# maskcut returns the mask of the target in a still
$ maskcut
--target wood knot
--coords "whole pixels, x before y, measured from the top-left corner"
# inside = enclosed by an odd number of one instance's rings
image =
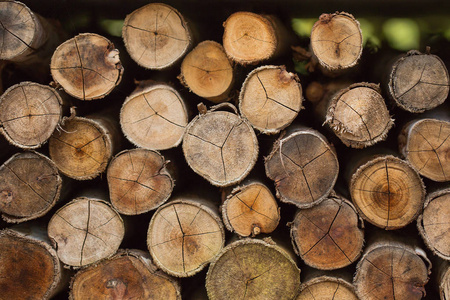
[[[13,199],[13,192],[9,190],[2,190],[0,193],[1,197],[1,201],[5,203],[10,203]]]

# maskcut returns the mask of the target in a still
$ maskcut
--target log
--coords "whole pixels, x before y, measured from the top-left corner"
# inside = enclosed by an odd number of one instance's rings
[[[353,281],[357,294],[361,300],[383,299],[402,300],[422,299],[425,294],[425,286],[429,279],[429,275],[431,271],[431,264],[427,257],[425,252],[421,249],[398,241],[378,240],[367,246],[363,256],[356,266],[356,272]]]
[[[313,300],[322,299],[345,300],[360,300],[357,296],[353,285],[347,281],[338,277],[323,275],[325,276],[316,277],[303,283],[300,287],[300,291],[295,300]]]
[[[232,243],[225,247],[210,265],[206,278],[206,287],[209,299],[214,300],[227,299],[293,299],[297,293],[300,285],[300,270],[290,256],[281,248],[273,243],[273,242],[247,238]]]
[[[450,180],[450,158],[448,154],[450,151],[450,139],[447,138],[450,136],[450,122],[443,120],[425,118],[412,121],[406,124],[403,128],[398,138],[399,151],[411,164],[414,167],[418,170],[419,174],[434,181],[443,182]]]
[[[174,8],[166,4],[160,3],[151,3],[140,8],[134,11],[126,17],[122,30],[122,35],[127,51],[135,62],[142,67],[149,69],[161,70],[170,67],[184,56],[192,45],[192,34],[188,24],[182,15]]]
[[[49,242],[43,237],[39,231],[31,232],[26,233],[11,229],[5,229],[0,232],[0,281],[1,299],[50,299],[64,286],[66,282],[63,275],[63,268],[59,260],[55,250],[51,247]],[[43,233],[46,230],[42,229]]]
[[[315,130],[311,129],[298,129],[276,141],[270,154],[265,159],[265,171],[267,176],[275,182],[276,196],[283,202],[293,204],[300,208],[308,208],[318,204],[328,196],[333,188],[338,176],[339,166],[335,151],[322,134]]]
[[[337,92],[332,98],[329,103],[325,122],[346,146],[356,148],[364,148],[375,144],[386,139],[388,131],[393,127],[394,121],[390,116],[378,85],[363,82],[353,84],[348,87]]]
[[[253,181],[244,185],[234,188],[221,206],[222,219],[227,229],[232,232],[236,232],[240,236],[246,237],[250,236],[254,237],[261,233],[270,233],[276,229],[280,220],[280,209],[272,193],[263,183],[257,181]]]
[[[100,299],[105,298],[110,299],[156,299],[181,300],[181,293],[179,283],[175,280],[156,268],[152,262],[148,254],[143,251],[134,249],[130,250],[120,250],[112,257],[90,266],[77,272],[72,279],[69,300]]]
[[[254,128],[266,134],[275,134],[289,125],[297,116],[302,107],[303,98],[301,85],[298,76],[292,73],[286,71],[285,66],[262,66],[250,72],[243,84],[239,97],[239,109],[242,116],[247,119]]]
[[[86,180],[93,179],[106,170],[107,165],[113,154],[114,150],[117,146],[113,124],[106,119],[77,117],[72,117],[65,120],[60,130],[55,132],[49,140],[49,154],[62,174],[77,180]]]
[[[174,181],[166,166],[169,162],[162,155],[155,151],[143,149],[134,149],[130,150],[125,150],[116,155],[111,161],[107,170],[107,178],[109,190],[110,200],[113,206],[119,213],[127,215],[135,215],[144,213],[157,208],[168,200],[174,188]]]
[[[388,230],[392,230],[401,228],[407,225],[417,218],[423,206],[425,195],[425,187],[422,180],[416,170],[407,162],[391,155],[382,155],[371,159],[367,162],[360,165],[352,175],[349,187],[353,203],[363,219],[378,227]]]
[[[317,269],[326,270],[332,270],[342,268],[349,265],[357,260],[361,254],[364,241],[364,224],[353,205],[347,199],[334,195],[330,195],[329,197],[317,205],[311,208],[299,210],[295,216],[294,221],[288,224],[291,228],[291,238],[294,249],[306,264]]]
[[[155,264],[165,272],[170,275],[178,277],[189,277],[201,271],[220,251],[223,247],[225,239],[225,234],[221,220],[217,212],[212,209],[206,204],[204,198],[199,201],[183,197],[175,199],[160,207],[154,214],[150,222],[147,235],[147,243],[149,251]]]
[[[120,122],[122,130],[125,136],[130,142],[139,147],[154,150],[166,150],[177,146],[181,143],[185,129],[188,123],[188,117],[187,108],[184,100],[175,89],[166,84],[159,84],[144,82],[125,100],[122,106],[120,114]]]
[[[317,22],[313,26],[311,33],[311,49],[315,58],[323,69],[332,74],[339,74],[341,70],[350,68],[356,65],[361,56],[363,47],[362,33],[359,22],[351,14],[344,12],[337,12],[332,14],[322,14]]]
[[[122,219],[116,210],[112,208],[109,203],[99,199],[83,197],[78,197],[69,202],[57,211],[51,218],[48,224],[48,235],[57,251],[58,256],[62,263],[75,268],[82,267],[95,263],[102,259],[107,258],[116,253],[122,241],[125,231]]]
[[[0,98],[0,131],[12,145],[25,149],[33,149],[41,147],[51,136],[61,121],[63,112],[63,100],[57,91],[49,86],[39,84],[31,82],[23,82],[12,86],[6,90]]]
[[[438,267],[438,281],[439,295],[441,300],[445,300],[450,299],[450,263],[447,261],[441,261],[441,263]]]
[[[396,105],[405,110],[414,113],[420,113],[438,106],[444,102],[448,96],[450,79],[447,68],[444,63],[438,56],[430,54],[428,48],[425,54],[415,50],[411,50],[407,54],[400,58],[393,64],[389,77],[388,89],[389,95]]]
[[[27,221],[41,217],[47,213],[56,203],[59,199],[62,185],[62,179],[54,162],[47,157],[37,152],[32,151],[30,152],[16,153],[5,162],[0,168],[0,211],[4,220],[11,223],[18,223]]]
[[[220,187],[229,186],[239,182],[245,178],[253,167],[257,159],[258,153],[258,144],[256,136],[250,124],[244,119],[239,116],[236,109],[233,105],[222,103],[233,110],[234,113],[226,111],[216,111],[224,106],[220,104],[205,113],[202,113],[195,117],[188,125],[183,140],[182,148],[186,160],[189,166],[198,174],[207,180],[212,184]]]
[[[450,260],[450,224],[449,220],[450,212],[450,188],[439,190],[428,195],[425,201],[423,211],[417,218],[417,227],[426,245],[432,252],[434,254],[446,260]]]
[[[119,51],[114,48],[114,44],[104,37],[93,33],[82,33],[66,41],[57,47],[51,59],[50,69],[53,80],[63,88],[65,92],[74,97],[83,100],[91,100],[104,98],[107,95],[120,83],[124,69],[123,68],[119,58]]]
[[[232,96],[232,88],[234,84],[234,72],[233,67],[226,54],[222,45],[216,42],[208,40],[200,43],[190,52],[185,57],[181,65],[181,73],[178,78],[182,84],[189,88],[189,90],[197,95],[213,102],[218,103],[230,100]]]

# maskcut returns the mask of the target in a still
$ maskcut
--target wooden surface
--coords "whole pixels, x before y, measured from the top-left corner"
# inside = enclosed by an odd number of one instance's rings
[[[340,278],[327,276],[320,276],[307,281],[301,284],[299,295],[294,300],[323,300],[327,299],[340,300],[359,300],[355,293],[354,288],[352,284]]]

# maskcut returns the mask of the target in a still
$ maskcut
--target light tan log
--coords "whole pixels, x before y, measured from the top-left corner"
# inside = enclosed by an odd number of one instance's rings
[[[448,71],[444,63],[438,56],[430,54],[428,48],[426,53],[424,54],[414,50],[410,51],[404,56],[397,60],[392,67],[390,74],[388,86],[389,95],[395,102],[398,106],[407,111],[415,113],[420,113],[438,106],[444,102],[448,96],[450,80]]]
[[[51,87],[31,82],[23,82],[8,88],[0,98],[0,131],[10,143],[18,147],[26,149],[33,149],[42,146],[50,137],[60,122],[62,117],[63,111],[62,107],[63,101],[58,92]]]
[[[317,205],[311,208],[299,210],[296,215],[292,223],[287,223],[291,228],[291,237],[294,249],[306,264],[312,267],[323,270],[329,270],[338,269],[349,265],[357,260],[361,254],[364,241],[364,226],[362,221],[353,205],[347,200],[336,195],[330,195],[329,197]]]
[[[431,270],[431,264],[423,250],[397,241],[378,240],[367,246],[361,259],[357,264],[355,276],[353,280],[357,294],[361,300],[383,299],[392,300],[406,300],[421,299],[426,294],[425,290],[425,286],[428,281]]]
[[[181,73],[178,78],[192,92],[199,96],[209,100],[215,103],[218,103],[230,100],[232,89],[234,82],[234,74],[233,67],[226,54],[222,45],[216,42],[208,40],[200,43],[190,52],[185,57],[181,65]]]
[[[59,209],[51,218],[48,225],[48,235],[57,250],[58,257],[65,265],[76,267],[83,267],[94,263],[102,259],[112,256],[117,251],[125,233],[123,221],[117,211],[111,207],[109,203],[98,199],[82,197],[78,197]]]
[[[317,131],[310,129],[299,129],[276,141],[270,154],[265,159],[265,167],[266,175],[275,182],[275,186],[277,193],[277,197],[283,202],[290,203],[295,205],[300,208],[307,208],[316,205],[326,198],[334,187],[339,171],[339,166],[336,154],[334,150],[323,135]]]
[[[0,168],[0,211],[4,220],[13,223],[18,223],[35,219],[44,215],[54,206],[59,199],[62,185],[62,180],[55,163],[45,156],[37,152],[24,152],[22,153],[17,153],[7,160]]]
[[[287,46],[285,29],[280,21],[274,16],[256,14],[251,12],[240,11],[230,15],[224,23],[223,45],[228,57],[237,63],[243,65],[252,64],[256,64],[274,57],[285,50]]]
[[[189,26],[181,14],[174,8],[166,4],[160,3],[151,3],[134,11],[126,17],[122,30],[122,36],[128,52],[134,61],[139,65],[145,68],[158,70],[168,68],[184,56],[191,46],[192,42],[192,35]]]
[[[437,275],[438,279],[438,283],[439,295],[441,300],[446,300],[450,299],[450,263],[447,261],[441,261],[441,264],[436,267],[438,267],[438,271]]]
[[[331,14],[322,14],[314,25],[311,32],[311,48],[314,55],[317,60],[322,67],[331,72],[335,72],[340,70],[347,69],[356,65],[361,56],[363,47],[362,42],[362,32],[358,21],[351,14],[343,12],[338,12]]]
[[[232,109],[235,113],[224,111],[215,111],[225,106],[220,104],[205,113],[201,113],[192,120],[186,129],[182,146],[184,155],[189,166],[198,174],[208,180],[211,184],[222,187],[231,185],[239,182],[246,177],[255,164],[258,154],[258,144],[256,136],[250,124],[238,115],[235,107],[228,103],[225,105]]]
[[[107,178],[109,189],[110,200],[113,206],[121,213],[127,215],[135,215],[144,213],[149,211],[155,209],[167,201],[171,194],[174,186],[174,181],[166,168],[168,163],[162,155],[155,151],[143,149],[134,149],[130,150],[125,150],[116,155],[111,161],[107,170]]]
[[[62,273],[63,268],[55,251],[48,242],[31,232],[26,234],[10,229],[5,229],[0,232],[0,291],[1,289],[0,299],[51,299],[54,294],[58,292],[66,282],[63,280]]]
[[[129,141],[139,147],[155,150],[163,150],[175,147],[181,143],[185,129],[188,123],[188,115],[185,102],[176,90],[167,84],[157,84],[144,82],[126,99],[121,109],[120,116],[120,122],[122,130]]]
[[[295,300],[317,300],[321,299],[346,300],[359,300],[355,292],[355,290],[352,284],[342,279],[337,277],[325,276],[320,276],[307,281],[303,283],[300,287],[300,291]]]
[[[390,116],[378,85],[363,82],[352,84],[347,88],[341,90],[335,94],[329,103],[325,123],[329,125],[334,132],[346,146],[357,148],[362,148],[367,147],[384,140],[387,136],[388,131],[393,127],[394,121]]]
[[[449,218],[450,214],[450,188],[440,190],[428,195],[425,201],[423,211],[417,219],[417,225],[419,232],[428,248],[436,255],[446,260],[450,260],[450,222]]]
[[[218,213],[201,202],[189,199],[179,198],[169,202],[158,209],[153,216],[150,222],[147,237],[147,243],[149,251],[155,264],[165,272],[176,277],[189,277],[201,271],[220,251],[224,245],[225,235],[222,223]]]
[[[222,218],[227,229],[232,232],[236,232],[238,235],[246,237],[251,236],[253,237],[261,233],[270,233],[275,230],[278,225],[280,218],[280,209],[274,197],[269,189],[264,184],[254,181],[244,185],[234,188],[221,206]]]
[[[81,100],[91,100],[103,98],[111,92],[120,82],[124,71],[119,58],[119,51],[114,48],[114,44],[104,37],[93,33],[82,33],[62,43],[55,51],[52,57],[50,66],[53,79],[57,83],[70,95]]]
[[[115,145],[114,131],[112,124],[105,119],[94,119],[79,117],[72,117],[65,120],[60,130],[54,133],[49,141],[49,150],[50,158],[54,161],[61,173],[69,177],[79,180],[88,180],[96,177],[101,173],[105,171],[108,163],[112,156]]]
[[[253,127],[265,134],[275,134],[289,125],[297,116],[302,107],[303,97],[299,77],[291,72],[287,72],[285,66],[262,66],[250,72],[243,84],[239,98],[239,107],[241,115],[248,120]]]
[[[450,153],[450,139],[447,138],[450,136],[450,122],[444,120],[430,119],[420,119],[407,123],[404,127],[401,132],[398,139],[399,143],[399,149],[402,154],[421,175],[435,181],[442,182],[450,180],[450,157],[448,153]]]
[[[206,287],[209,299],[213,300],[226,299],[278,299],[282,300],[293,299],[297,293],[300,285],[300,270],[290,256],[281,248],[273,243],[273,242],[247,238],[232,243],[225,247],[211,264],[206,277]]]
[[[120,250],[114,256],[79,271],[76,274],[72,279],[69,299],[74,300],[97,299],[156,299],[181,300],[181,295],[180,286],[178,282],[161,271],[153,264],[148,254],[140,250],[131,249],[133,250]]]

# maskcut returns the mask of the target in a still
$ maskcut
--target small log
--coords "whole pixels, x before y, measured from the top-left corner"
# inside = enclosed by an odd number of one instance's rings
[[[223,247],[225,239],[225,235],[222,223],[218,213],[213,210],[202,202],[180,198],[172,201],[160,207],[154,214],[150,222],[147,237],[147,243],[149,251],[153,259],[154,263],[166,273],[178,277],[189,277],[201,271],[220,251]]]
[[[213,41],[203,41],[196,46],[191,52],[186,55],[181,65],[181,73],[178,78],[192,92],[199,96],[209,100],[215,103],[218,103],[230,100],[232,88],[234,83],[234,76],[233,67],[226,54],[222,45]]]
[[[273,243],[274,242],[247,238],[232,243],[225,247],[210,265],[206,278],[206,287],[209,299],[213,300],[226,299],[293,299],[297,293],[300,285],[300,270],[290,256],[281,248]]]
[[[74,267],[83,267],[94,263],[102,259],[112,256],[118,249],[122,241],[125,232],[123,222],[118,212],[113,209],[108,202],[94,198],[78,197],[59,209],[51,218],[48,225],[48,235],[57,250],[58,257],[64,264]]]
[[[221,206],[222,218],[226,227],[229,231],[234,232],[241,236],[246,237],[251,235],[253,237],[261,233],[270,233],[275,230],[278,225],[280,218],[280,209],[277,204],[276,200],[269,189],[262,183],[256,181],[234,188]]]
[[[4,220],[11,223],[18,223],[38,218],[46,214],[55,204],[59,200],[62,184],[62,180],[57,168],[53,161],[41,154],[36,152],[26,152],[15,154],[0,167],[0,211]]]
[[[446,260],[450,260],[450,224],[449,220],[450,212],[450,188],[447,188],[428,195],[425,201],[423,212],[417,219],[417,225],[419,232],[428,248],[436,255]]]
[[[223,187],[232,185],[239,182],[246,177],[253,167],[257,159],[258,153],[258,141],[251,125],[244,119],[238,115],[235,107],[227,103],[226,105],[232,109],[235,113],[224,111],[215,111],[223,106],[220,104],[207,112],[197,116],[191,121],[186,129],[182,146],[184,155],[189,166],[197,173],[214,185]]]
[[[117,209],[119,213],[127,215],[135,215],[144,213],[149,211],[155,209],[167,201],[171,194],[174,186],[174,181],[166,168],[166,164],[169,163],[162,155],[155,151],[142,149],[135,149],[131,150],[125,150],[116,155],[111,161],[107,170],[107,178],[109,189],[110,200],[113,206]]]
[[[438,106],[444,102],[448,96],[450,80],[448,71],[443,61],[437,56],[430,54],[428,48],[426,53],[424,54],[414,50],[410,51],[404,56],[397,60],[393,65],[389,76],[388,91],[390,96],[399,107],[407,111],[414,113],[420,113]]]
[[[361,254],[364,241],[364,226],[362,221],[353,205],[347,200],[341,197],[335,195],[331,195],[319,204],[311,208],[299,210],[296,215],[293,222],[288,224],[291,228],[291,237],[294,249],[307,265],[322,270],[329,270],[338,269],[349,265],[357,260]]]
[[[438,274],[439,295],[441,300],[446,300],[450,299],[450,263],[447,261],[441,261],[440,265],[436,266],[438,267]]]
[[[187,23],[181,14],[174,8],[166,4],[160,3],[151,3],[140,8],[134,11],[126,17],[122,30],[122,35],[127,51],[135,62],[139,65],[145,68],[158,70],[170,67],[187,53],[192,44],[192,34]]]
[[[356,65],[361,56],[363,47],[362,42],[362,32],[358,21],[351,14],[343,12],[338,12],[331,14],[322,14],[314,25],[311,32],[311,48],[315,58],[324,69],[335,74],[342,70],[350,68]]]
[[[286,71],[285,66],[262,66],[252,71],[247,77],[243,84],[239,98],[239,107],[241,115],[248,120],[253,127],[265,134],[275,134],[289,125],[297,116],[302,107],[303,98],[302,93],[302,88],[298,76],[292,73]]]
[[[322,299],[345,300],[359,300],[355,292],[354,286],[350,283],[345,280],[338,277],[324,276],[319,276],[321,277],[316,277],[303,283],[300,287],[300,291],[295,300],[313,300]]]
[[[104,37],[93,33],[83,33],[72,38],[59,45],[52,56],[50,68],[53,79],[57,83],[70,95],[81,100],[91,100],[103,98],[107,95],[118,85],[122,78],[123,70],[119,57],[119,51],[114,48],[114,44]]]
[[[424,285],[428,282],[431,271],[431,263],[422,249],[413,247],[398,241],[392,241],[378,240],[367,246],[363,256],[357,265],[355,275],[353,281],[357,294],[361,300],[389,299],[390,300],[406,300],[421,299],[426,294]]]
[[[450,139],[447,138],[450,136],[450,122],[444,120],[430,119],[419,119],[408,123],[404,126],[398,138],[400,153],[410,162],[412,166],[416,168],[421,175],[435,181],[442,182],[450,180],[450,156],[447,154],[450,153]]]
[[[188,123],[188,115],[185,102],[176,90],[170,86],[166,84],[143,83],[143,85],[138,87],[124,102],[120,113],[120,122],[122,130],[125,136],[130,142],[139,147],[155,150],[163,150],[175,147],[181,143],[185,129]]]
[[[334,95],[329,103],[325,122],[334,132],[345,145],[354,148],[364,148],[386,139],[388,131],[393,127],[394,121],[390,116],[378,85],[363,82],[350,85],[349,87],[341,90]]]
[[[99,299],[156,299],[181,300],[181,295],[179,283],[175,280],[156,268],[150,259],[149,254],[139,250],[120,250],[114,256],[79,271],[76,274],[72,279],[69,300]]]
[[[114,135],[113,125],[105,119],[95,119],[79,117],[72,117],[65,120],[60,130],[54,133],[49,141],[49,152],[50,158],[54,161],[60,172],[69,177],[79,180],[88,180],[97,177],[100,173],[104,172],[116,146]]]
[[[23,82],[9,87],[0,98],[0,131],[11,144],[24,149],[33,149],[42,146],[50,137],[61,121],[63,110],[63,100],[57,91],[49,86],[42,85],[31,82]]]
[[[423,206],[425,194],[425,188],[421,178],[415,169],[409,163],[391,155],[385,155],[373,158],[367,162],[359,166],[357,170],[352,175],[349,188],[353,203],[360,214],[364,219],[378,227],[388,230],[392,230],[404,227],[417,218]]]
[[[295,205],[300,208],[308,208],[318,204],[328,196],[333,188],[338,176],[339,166],[336,154],[334,150],[323,135],[317,131],[310,129],[300,129],[283,137],[276,141],[270,154],[265,159],[265,167],[266,175],[275,182],[275,186],[278,198],[283,202],[290,203]]]

